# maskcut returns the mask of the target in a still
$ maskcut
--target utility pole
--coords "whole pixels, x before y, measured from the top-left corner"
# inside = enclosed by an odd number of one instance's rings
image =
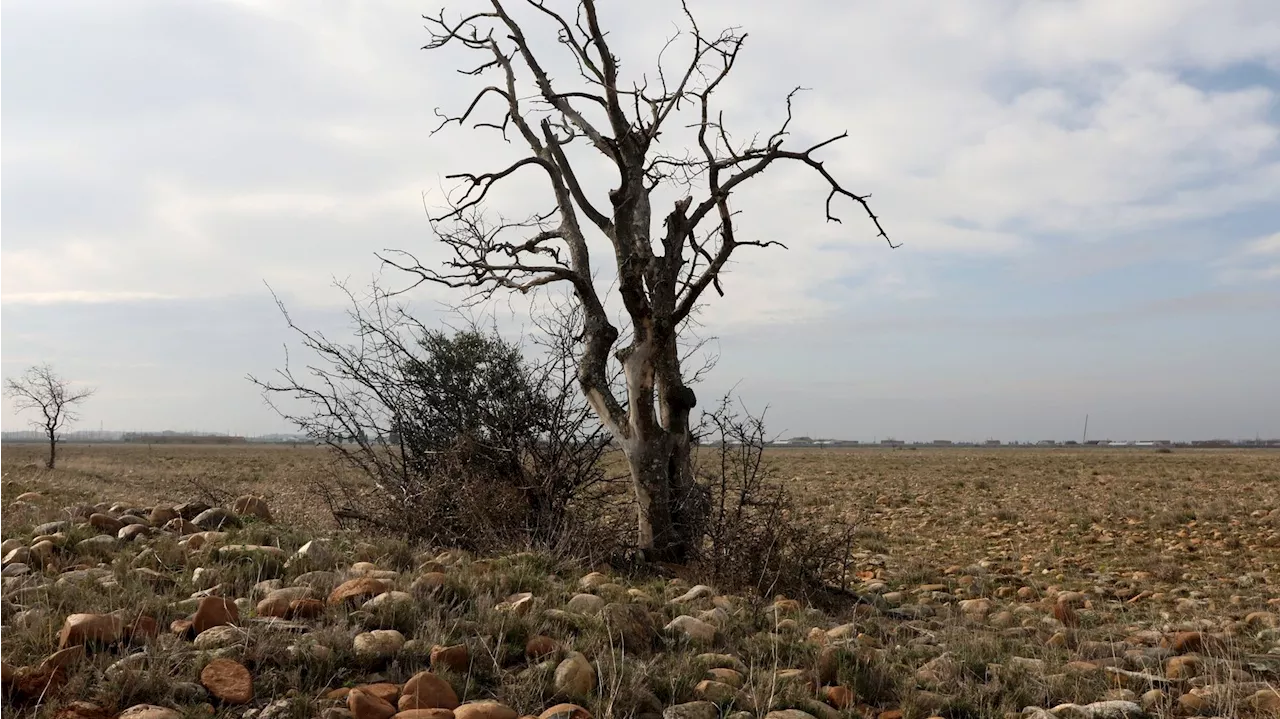
[[[1085,418],[1081,444],[1083,445],[1087,443],[1087,433],[1089,416],[1087,413]]]

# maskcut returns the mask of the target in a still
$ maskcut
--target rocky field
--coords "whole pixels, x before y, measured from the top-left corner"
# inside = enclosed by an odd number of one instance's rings
[[[769,456],[779,475],[811,501],[836,504],[862,526],[847,602],[821,608],[787,597],[735,596],[698,583],[697,574],[640,574],[537,553],[481,557],[330,529],[307,486],[325,465],[316,449],[72,447],[55,473],[37,468],[38,449],[3,448],[3,715],[48,715],[71,719],[212,717],[362,719],[571,719],[639,717],[673,719],[837,719],[841,717],[1280,717],[1280,455],[1262,452],[784,451]]]

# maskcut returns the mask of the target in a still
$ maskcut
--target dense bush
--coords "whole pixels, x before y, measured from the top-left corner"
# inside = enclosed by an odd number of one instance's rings
[[[577,540],[595,533],[582,516],[601,517],[589,510],[606,486],[602,459],[609,439],[592,415],[575,383],[571,364],[554,337],[543,338],[546,351],[538,362],[527,359],[517,344],[475,326],[455,332],[426,328],[376,289],[368,299],[352,299],[351,322],[355,340],[345,344],[288,322],[315,359],[299,377],[287,366],[274,382],[256,381],[281,414],[331,450],[342,466],[355,469],[360,481],[325,480],[317,487],[341,524],[368,527],[448,546],[477,549],[556,545],[570,539],[566,529],[572,526]]]

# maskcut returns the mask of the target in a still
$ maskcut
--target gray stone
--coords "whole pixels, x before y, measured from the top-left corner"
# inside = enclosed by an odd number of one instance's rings
[[[662,712],[663,719],[718,719],[719,711],[716,705],[709,701],[694,701],[668,707]]]

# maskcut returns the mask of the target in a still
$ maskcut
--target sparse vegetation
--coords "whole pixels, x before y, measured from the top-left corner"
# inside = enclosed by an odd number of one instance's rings
[[[428,669],[450,686],[462,703],[494,699],[518,714],[539,715],[559,701],[571,701],[595,717],[700,716],[690,702],[709,700],[718,714],[796,709],[816,718],[1041,716],[1028,708],[1113,700],[1113,705],[1058,709],[1051,717],[1106,716],[1100,706],[1129,707],[1123,716],[1274,717],[1274,687],[1280,674],[1280,497],[1265,480],[1278,458],[1265,452],[766,451],[762,464],[786,478],[797,499],[817,497],[861,526],[851,561],[850,601],[822,606],[750,590],[734,595],[699,576],[672,577],[597,566],[543,551],[483,556],[333,528],[307,495],[308,476],[326,466],[325,452],[313,448],[68,446],[61,469],[47,471],[35,445],[6,445],[3,537],[5,541],[3,658],[6,664],[5,716],[103,717],[141,703],[173,707],[190,716],[367,717],[364,693],[390,692],[395,701],[415,674]],[[266,496],[272,522],[250,510],[250,502],[235,498],[239,527],[182,534],[182,525],[163,522],[173,504],[192,498],[192,476],[227,489]],[[120,637],[57,655],[61,629],[71,614],[114,615],[126,629]],[[210,694],[209,666],[216,657],[244,666],[254,695],[245,705]],[[206,596],[235,600],[234,628],[203,631],[198,647],[184,624]],[[167,526],[130,540],[100,540],[118,521]],[[969,508],[992,499],[966,488],[989,476],[1007,514]],[[369,590],[330,603],[331,594],[344,582],[370,581]],[[1070,495],[1047,491],[1066,468],[1077,488]],[[88,497],[87,478],[114,488],[116,497]],[[1180,494],[1145,485],[1145,477],[1165,477]],[[916,499],[904,504],[885,501],[903,486]],[[1146,507],[1172,506],[1189,515],[1153,515]]]

